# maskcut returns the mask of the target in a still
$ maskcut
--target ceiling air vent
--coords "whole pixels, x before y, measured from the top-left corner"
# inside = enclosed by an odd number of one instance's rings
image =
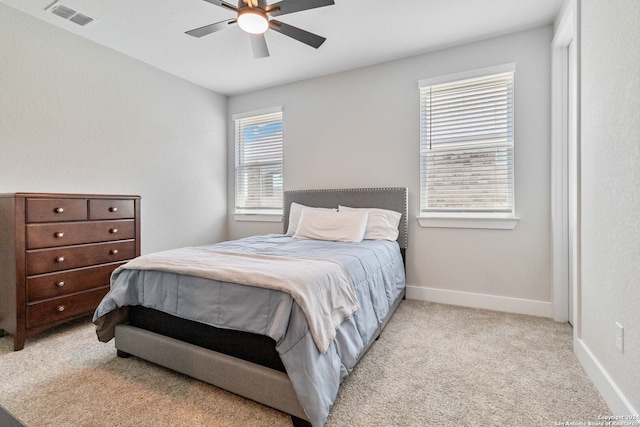
[[[79,25],[84,26],[89,23],[93,21],[93,19],[85,15],[78,13],[77,13],[69,19],[71,21]]]
[[[61,4],[60,4],[55,3],[51,9],[51,13],[52,13],[65,19],[68,19],[77,13],[74,10],[67,7]]]
[[[82,26],[84,26],[93,21],[93,18],[80,13],[56,1],[50,6],[45,9],[49,11],[53,14]]]

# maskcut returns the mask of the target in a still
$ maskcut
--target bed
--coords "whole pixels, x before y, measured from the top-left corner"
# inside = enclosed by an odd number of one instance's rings
[[[284,196],[283,234],[259,236],[203,247],[183,249],[142,256],[126,268],[116,270],[112,276],[111,290],[98,307],[94,316],[98,338],[107,342],[114,336],[118,357],[133,355],[201,380],[289,414],[294,426],[324,426],[340,384],[380,334],[405,295],[404,255],[407,244],[407,188],[354,189],[285,191]],[[360,241],[329,241],[312,233],[325,233],[309,225],[312,219],[334,218],[336,214],[323,211],[339,210],[342,220],[348,216],[350,223],[362,225],[362,214],[373,224],[372,212],[398,213],[396,239],[368,237],[377,234],[372,228],[359,229]],[[308,295],[315,286],[300,286],[307,271],[319,273],[329,283],[317,286],[327,291],[324,296]],[[211,273],[209,264],[225,264],[227,271]],[[270,273],[278,269],[277,277]]]

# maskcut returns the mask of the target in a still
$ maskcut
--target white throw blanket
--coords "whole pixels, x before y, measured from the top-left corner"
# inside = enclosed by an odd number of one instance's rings
[[[150,254],[133,259],[118,269],[131,269],[164,271],[228,282],[266,288],[286,292],[298,303],[305,315],[314,341],[319,351],[323,354],[328,348],[335,335],[336,328],[357,310],[357,299],[354,286],[346,270],[340,263],[326,259],[295,257],[284,257],[221,251],[205,247],[190,247]]]

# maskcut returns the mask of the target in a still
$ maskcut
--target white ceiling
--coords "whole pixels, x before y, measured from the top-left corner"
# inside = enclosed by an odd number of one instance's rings
[[[271,56],[254,60],[248,35],[236,26],[201,38],[186,36],[185,31],[234,17],[234,13],[201,0],[60,0],[62,4],[93,18],[94,22],[83,27],[45,11],[55,0],[0,0],[4,3],[47,22],[221,94],[232,95],[290,82],[379,63],[552,23],[563,0],[335,0],[335,5],[284,15],[277,18],[283,22],[326,37],[326,42],[317,50],[272,30],[265,34]]]

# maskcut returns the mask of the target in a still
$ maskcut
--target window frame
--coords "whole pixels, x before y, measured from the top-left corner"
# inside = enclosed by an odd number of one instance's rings
[[[238,202],[239,197],[238,190],[238,172],[242,162],[240,159],[242,156],[238,132],[239,126],[238,121],[242,120],[258,118],[262,116],[280,113],[280,120],[284,128],[284,121],[283,108],[281,106],[235,114],[232,117],[234,133],[234,219],[237,221],[279,222],[282,220],[283,210],[283,201],[281,193],[281,202],[279,208],[269,207],[263,206],[250,209],[239,207]],[[281,154],[280,163],[280,173],[282,176],[282,187],[284,187],[284,130],[283,128],[280,143]]]
[[[420,105],[419,109],[420,125],[420,188],[420,200],[417,218],[420,227],[457,228],[478,228],[501,229],[514,229],[519,219],[516,215],[515,192],[515,135],[512,141],[511,148],[513,157],[511,166],[513,170],[512,185],[512,207],[511,212],[423,212],[423,188],[426,184],[423,179],[423,113],[422,96],[420,93]],[[446,75],[427,79],[423,79],[418,82],[419,93],[425,87],[449,83],[455,83],[470,79],[486,77],[509,72],[514,73],[513,83],[515,92],[515,63],[506,64],[459,73]],[[515,117],[511,124],[511,131],[515,133]],[[515,112],[515,93],[511,99]]]

